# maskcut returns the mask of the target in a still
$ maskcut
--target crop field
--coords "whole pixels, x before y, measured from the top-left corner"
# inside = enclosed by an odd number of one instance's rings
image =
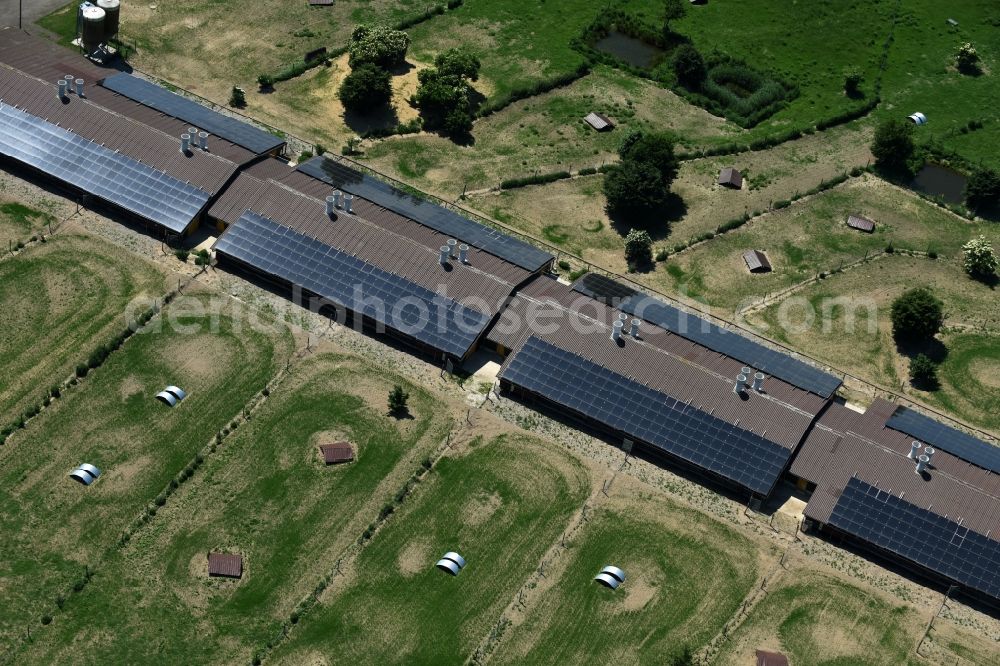
[[[318,607],[301,621],[288,642],[274,655],[276,663],[302,663],[320,656],[335,663],[460,663],[472,654],[525,580],[533,573],[544,552],[556,541],[591,490],[586,468],[567,454],[522,435],[473,438],[465,451],[441,459],[430,476],[362,552],[345,581],[337,581]],[[458,551],[469,563],[454,579],[434,568],[434,562],[449,550]]]
[[[739,228],[672,256],[642,278],[671,294],[681,292],[708,305],[727,318],[739,306],[789,287],[887,249],[937,253],[939,261],[953,264],[961,262],[961,244],[983,233],[995,241],[1000,240],[1000,233],[995,224],[970,222],[872,176],[863,176],[786,208],[769,213]],[[748,273],[741,254],[750,248],[765,251],[774,269],[771,273],[752,275]],[[877,222],[875,233],[869,234],[846,227],[847,216],[859,213]]]
[[[241,409],[243,405],[263,388],[290,352],[290,335],[284,330],[237,328],[224,312],[215,317],[186,314],[201,300],[191,299],[186,305],[178,300],[150,323],[150,331],[137,333],[78,385],[70,389],[0,448],[0,526],[5,537],[0,544],[0,578],[5,602],[0,609],[0,637],[5,645],[24,630],[24,622],[36,623],[44,612],[54,613],[61,596],[72,596],[75,585],[86,586],[86,572],[95,570],[106,555],[113,550],[124,529],[144,511],[149,503]],[[84,487],[68,477],[69,471],[86,461],[105,471],[93,487]],[[170,383],[182,386],[190,395],[173,410],[152,397]],[[165,316],[173,325],[159,326]]]
[[[250,661],[254,649],[273,637],[301,599],[332,571],[341,552],[355,541],[369,521],[444,438],[452,419],[426,392],[358,359],[323,353],[299,361],[250,420],[232,434],[133,541],[106,564],[94,577],[92,590],[71,602],[49,629],[52,634],[32,647],[31,659],[41,662],[66,661],[82,646],[96,660],[119,664],[126,661],[213,662]],[[206,554],[210,549],[243,554],[245,571],[241,581],[212,580],[207,577]],[[318,457],[317,443],[346,439],[357,447],[356,462],[327,468]],[[384,397],[394,382],[405,384],[411,395],[409,420],[385,416]],[[135,618],[135,606],[143,607],[141,622]]]
[[[0,317],[0,424],[6,426],[31,403],[40,401],[50,386],[60,383],[69,376],[76,364],[84,362],[91,351],[127,326],[126,310],[133,300],[144,303],[131,314],[138,314],[166,292],[165,275],[158,267],[135,259],[128,253],[101,239],[67,229],[42,244],[36,244],[0,262],[0,304],[4,312],[18,315]]]
[[[618,489],[613,499],[598,507],[564,556],[568,561],[550,588],[541,591],[541,599],[503,641],[492,662],[503,664],[546,663],[661,663],[686,645],[694,652],[715,635],[735,611],[750,590],[765,562],[764,551],[756,544],[722,524],[636,489]],[[629,579],[619,590],[612,591],[591,580],[608,563],[624,569]]]

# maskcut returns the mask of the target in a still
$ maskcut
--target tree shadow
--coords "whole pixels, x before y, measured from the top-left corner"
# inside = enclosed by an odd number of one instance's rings
[[[415,69],[415,65],[407,61],[405,61],[388,68],[387,70],[391,76],[403,76]]]
[[[682,197],[674,192],[669,192],[664,206],[654,211],[638,211],[628,214],[616,211],[606,210],[612,226],[618,234],[624,237],[633,228],[647,231],[654,242],[659,242],[667,239],[671,232],[673,223],[681,220],[687,214],[688,208]]]
[[[358,134],[363,135],[374,130],[382,130],[394,128],[401,122],[394,107],[387,104],[370,109],[363,113],[344,109],[344,121],[347,126]]]
[[[897,340],[896,343],[897,352],[911,361],[919,355],[923,354],[939,365],[947,359],[949,352],[948,348],[940,340],[933,338],[934,339],[917,341],[911,340]]]
[[[969,276],[971,279],[982,284],[992,290],[995,290],[1000,282],[1000,277],[995,272],[987,275],[978,274]]]

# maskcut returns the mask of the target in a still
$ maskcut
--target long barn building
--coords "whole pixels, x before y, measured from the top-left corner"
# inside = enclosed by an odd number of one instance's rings
[[[373,176],[344,161],[321,156],[294,167],[281,158],[285,141],[253,125],[202,106],[135,75],[101,68],[56,46],[13,29],[0,29],[0,158],[6,168],[55,183],[165,237],[181,237],[199,227],[218,236],[213,248],[218,266],[285,290],[291,297],[371,334],[389,337],[446,368],[459,366],[476,349],[492,350],[501,357],[500,391],[595,432],[609,441],[750,502],[765,502],[783,480],[811,494],[804,515],[806,526],[892,562],[921,578],[953,587],[985,603],[1000,605],[1000,448],[893,403],[878,400],[863,413],[848,408],[837,395],[842,380],[832,372],[611,279],[587,274],[571,286],[551,276],[552,254]]]

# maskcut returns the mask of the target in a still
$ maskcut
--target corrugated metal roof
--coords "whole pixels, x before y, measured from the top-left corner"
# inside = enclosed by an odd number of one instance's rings
[[[354,454],[352,446],[347,442],[337,442],[335,443],[322,445],[319,447],[323,455],[325,464],[336,464],[353,460]]]
[[[245,210],[252,209],[258,200],[268,179],[322,202],[332,192],[332,188],[327,184],[295,170],[280,160],[269,158],[253,164],[243,172],[210,210],[210,215],[229,224],[234,223]],[[367,200],[355,197],[352,207],[356,216],[397,236],[403,237],[435,252],[446,243],[449,237]],[[521,284],[531,276],[530,272],[487,252],[470,247],[468,255],[468,265],[513,285]]]
[[[762,252],[757,250],[749,250],[743,253],[744,260],[751,272],[764,272],[773,270],[767,256]]]
[[[360,217],[340,212],[334,221],[327,217],[325,203],[271,180],[262,181],[242,173],[227,191],[210,209],[209,214],[218,219],[234,222],[248,210],[307,235],[373,265],[490,315],[494,314],[512,293],[513,285],[474,267],[451,262],[447,269],[438,262],[438,250],[422,246],[406,238],[390,232]]]
[[[739,170],[732,167],[728,167],[721,170],[718,183],[724,186],[732,187],[739,190],[742,186],[743,178]]]
[[[870,233],[874,232],[875,226],[874,221],[859,215],[850,215],[846,224],[850,227]]]
[[[912,461],[907,458],[913,439],[883,426],[886,414],[891,414],[896,405],[880,399],[863,415],[836,403],[831,405],[807,437],[791,466],[790,473],[818,484],[805,510],[808,517],[826,523],[847,482],[854,476],[882,490],[898,495],[902,493],[907,501],[953,519],[962,518],[964,525],[1000,540],[1000,477],[939,450],[934,454],[927,476],[916,475]]]
[[[210,576],[218,576],[236,578],[241,578],[243,569],[242,556],[238,554],[213,553],[208,553],[208,570]]]
[[[606,116],[595,112],[590,112],[584,119],[590,126],[599,131],[613,129],[614,125]]]
[[[50,84],[0,65],[0,99],[31,114],[161,171],[211,194],[218,192],[238,168],[236,164],[220,156],[195,150],[185,153],[180,152],[179,137],[171,137],[148,126],[103,108],[88,99],[82,99],[70,94],[66,102],[58,99],[55,83]]]
[[[576,323],[582,324],[581,331],[601,324],[601,335],[607,335],[614,320],[619,318],[620,311],[579,292],[549,276],[539,276],[523,286],[487,332],[487,340],[511,350],[517,350],[532,332],[529,322],[534,321],[540,325],[555,322],[570,326]],[[699,366],[713,373],[735,380],[744,365],[742,362],[701,346],[685,338],[671,333],[648,322],[642,321],[639,334],[643,341],[667,353]],[[765,378],[765,390],[773,397],[811,415],[817,415],[827,401],[822,397],[794,386],[774,376]]]

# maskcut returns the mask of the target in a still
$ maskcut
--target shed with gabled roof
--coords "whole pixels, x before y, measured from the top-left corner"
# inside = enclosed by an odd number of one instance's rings
[[[584,119],[585,122],[597,131],[609,131],[614,128],[614,124],[607,116],[594,112],[590,112]]]
[[[344,441],[340,441],[329,444],[324,444],[319,447],[325,463],[328,465],[349,462],[354,459],[354,453],[353,448],[349,442]]]
[[[720,186],[729,187],[735,189],[742,189],[743,179],[740,171],[733,167],[726,167],[721,170],[718,182]]]
[[[743,253],[743,258],[748,268],[752,273],[767,272],[771,271],[772,267],[765,253],[757,250],[749,250]]]

